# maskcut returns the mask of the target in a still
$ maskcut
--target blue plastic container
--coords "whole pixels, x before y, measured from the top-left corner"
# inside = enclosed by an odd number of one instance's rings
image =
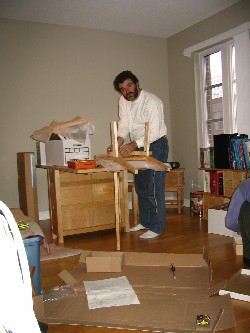
[[[40,268],[40,241],[44,238],[40,236],[36,236],[34,237],[28,238],[23,240],[28,261],[30,267],[33,266],[35,267],[35,271],[33,277],[33,282],[36,296],[41,294],[41,289]]]

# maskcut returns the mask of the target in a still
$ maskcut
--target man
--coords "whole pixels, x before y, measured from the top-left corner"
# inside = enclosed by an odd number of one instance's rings
[[[228,210],[226,217],[226,227],[236,232],[240,232],[242,237],[243,247],[243,262],[250,268],[250,179],[248,178],[242,183],[237,188],[234,192],[231,198]]]
[[[117,75],[113,83],[114,89],[122,95],[119,99],[119,111],[118,134],[117,138],[119,153],[122,157],[127,157],[135,150],[143,151],[145,128],[145,122],[150,122],[150,150],[154,158],[162,162],[167,162],[168,150],[167,130],[164,120],[163,103],[158,97],[140,88],[138,79],[131,71],[124,71]],[[166,218],[165,197],[165,171],[144,170],[135,175],[135,187],[138,197],[140,223],[129,230],[132,232],[149,229],[139,237],[143,239],[155,238],[164,232]],[[124,143],[128,136],[130,137],[130,143]]]

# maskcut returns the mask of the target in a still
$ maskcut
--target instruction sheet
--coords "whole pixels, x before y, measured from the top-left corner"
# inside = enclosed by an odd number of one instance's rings
[[[84,281],[84,284],[87,296],[88,303],[89,309],[94,309],[107,307],[120,306],[135,304],[140,304],[137,296],[133,289],[128,280],[125,276],[121,276],[123,277],[114,278],[92,281]]]

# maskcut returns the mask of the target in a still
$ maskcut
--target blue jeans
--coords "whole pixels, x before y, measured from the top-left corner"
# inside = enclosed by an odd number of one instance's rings
[[[164,232],[166,220],[165,193],[165,181],[166,171],[156,171],[149,169],[140,171],[135,176],[135,187],[138,197],[139,212],[140,222],[144,227],[158,234],[162,234]],[[152,153],[152,157],[162,162],[167,162],[169,148],[168,143],[167,137],[163,137],[150,144],[150,150]],[[143,148],[139,148],[138,151],[143,151]]]

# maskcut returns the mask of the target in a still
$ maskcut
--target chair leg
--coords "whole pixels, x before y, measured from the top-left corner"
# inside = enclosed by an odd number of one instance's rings
[[[137,194],[135,190],[135,186],[133,186],[132,189],[132,198],[133,214],[133,219],[134,225],[137,225],[139,222],[139,211],[138,202],[138,198]]]

